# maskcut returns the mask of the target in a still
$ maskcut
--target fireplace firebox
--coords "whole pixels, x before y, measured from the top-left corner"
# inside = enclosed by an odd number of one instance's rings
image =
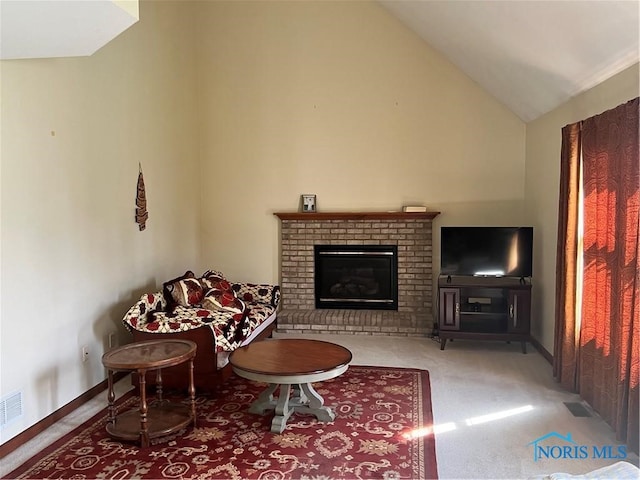
[[[315,284],[315,308],[394,310],[398,310],[397,245],[314,245]]]

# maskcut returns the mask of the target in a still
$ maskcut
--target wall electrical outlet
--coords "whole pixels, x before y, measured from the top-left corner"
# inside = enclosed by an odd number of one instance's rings
[[[86,362],[89,357],[88,347],[83,345],[81,355],[82,353],[82,361],[85,362]]]
[[[117,341],[116,332],[112,332],[108,334],[108,347],[109,349],[113,348],[117,346]]]

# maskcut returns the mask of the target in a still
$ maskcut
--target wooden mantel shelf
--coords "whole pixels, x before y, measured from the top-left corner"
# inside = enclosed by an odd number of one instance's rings
[[[276,212],[273,214],[283,220],[305,220],[309,221],[320,220],[379,220],[402,219],[433,219],[441,212]]]

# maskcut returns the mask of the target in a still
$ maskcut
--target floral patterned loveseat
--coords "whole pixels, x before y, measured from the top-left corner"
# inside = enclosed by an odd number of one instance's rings
[[[145,294],[128,310],[123,319],[123,323],[133,336],[133,341],[156,339],[160,337],[185,339],[195,341],[198,346],[194,366],[194,378],[197,390],[214,391],[231,373],[227,358],[233,350],[252,341],[270,336],[276,325],[276,313],[280,298],[280,288],[276,285],[229,282],[220,271],[210,270],[198,278],[190,270],[180,277],[165,282],[161,291]],[[187,364],[162,370],[163,387],[186,387],[188,383]],[[153,385],[156,376],[148,376],[147,383]]]

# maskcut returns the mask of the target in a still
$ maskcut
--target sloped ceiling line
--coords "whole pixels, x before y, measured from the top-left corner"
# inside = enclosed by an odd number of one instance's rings
[[[531,121],[639,61],[640,57],[640,0],[510,1],[488,0],[377,0],[383,7],[405,24],[524,121]],[[36,58],[91,55],[138,20],[138,0],[93,0],[85,1],[63,0],[0,0],[0,59]]]
[[[445,1],[379,0],[380,4],[420,36],[432,47],[438,51],[527,123],[640,61],[640,2],[636,0],[516,1],[470,0]]]

